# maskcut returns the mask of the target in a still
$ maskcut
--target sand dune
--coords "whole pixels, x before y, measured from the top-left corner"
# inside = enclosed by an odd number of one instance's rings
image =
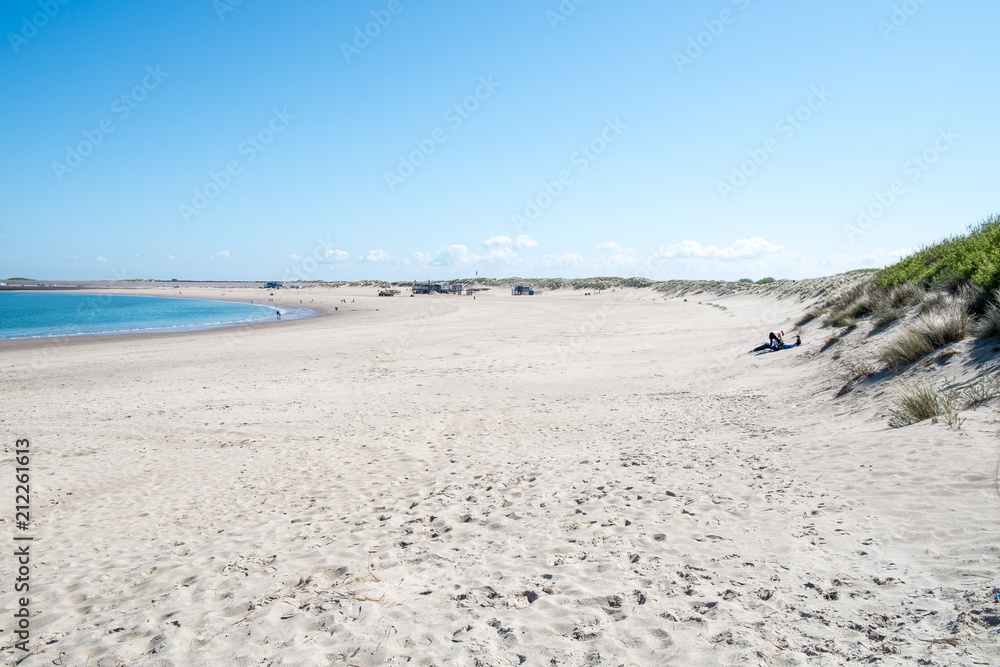
[[[821,354],[814,324],[800,349],[759,356],[744,354],[775,328],[789,329],[808,304],[795,295],[672,296],[642,288],[591,295],[561,291],[532,296],[376,298],[375,289],[315,288],[275,296],[281,303],[340,310],[312,320],[191,334],[0,344],[4,391],[5,470],[13,471],[13,437],[32,438],[34,543],[32,649],[21,665],[689,665],[1000,664],[998,437],[991,409],[969,412],[963,432],[928,423],[888,430],[885,399],[860,390],[837,400],[836,362]],[[10,534],[14,489],[5,472],[0,515]],[[0,579],[4,620],[15,610],[10,579]],[[19,661],[5,620],[3,660]],[[9,552],[1,563],[6,576],[15,566]]]

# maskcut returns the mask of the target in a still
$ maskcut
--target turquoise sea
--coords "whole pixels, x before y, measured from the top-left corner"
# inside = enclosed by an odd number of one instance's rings
[[[49,292],[12,292],[0,292],[0,339],[18,339],[63,336],[174,332],[218,328],[246,323],[276,321],[276,307],[233,302],[176,298]],[[316,314],[308,309],[281,309],[281,320],[299,319]]]

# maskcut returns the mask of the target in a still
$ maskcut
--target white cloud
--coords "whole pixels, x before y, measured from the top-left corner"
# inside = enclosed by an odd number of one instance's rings
[[[222,250],[212,255],[210,259],[229,259],[230,255],[231,255],[230,251],[226,250]]]
[[[621,250],[623,249],[614,242],[608,241],[610,242],[601,243],[595,246],[595,249],[604,250]]]
[[[545,255],[542,260],[542,264],[547,267],[577,267],[584,263],[584,258],[576,253],[571,253],[560,255]]]
[[[491,263],[516,263],[519,259],[516,253],[511,248],[502,248],[498,249],[495,249],[483,256],[478,256],[477,259]]]
[[[362,257],[362,261],[374,263],[384,262],[390,260],[390,255],[380,248],[375,250],[371,250]]]
[[[598,260],[597,264],[603,268],[614,269],[626,269],[633,270],[639,263],[638,259],[627,253],[617,253],[609,259],[605,258]]]
[[[737,240],[728,247],[720,248],[716,246],[702,246],[698,241],[685,240],[680,243],[661,247],[655,253],[657,257],[670,258],[678,257],[687,258],[723,259],[738,259],[755,258],[764,255],[777,253],[784,249],[784,246],[772,244],[759,237],[753,237],[745,239]]]
[[[108,261],[106,257],[100,256],[95,258],[98,263],[105,263]]]
[[[452,244],[433,253],[414,252],[414,259],[421,264],[435,266],[460,266],[483,262],[494,264],[499,263],[516,264],[521,261],[516,252],[510,247],[494,248],[484,255],[472,253],[466,246],[459,244]]]
[[[338,249],[328,249],[324,251],[324,260],[330,262],[336,262],[345,261],[350,259],[350,254],[345,251]]]
[[[533,247],[537,247],[538,243],[527,235],[520,235],[513,239],[507,236],[498,236],[492,237],[483,242],[486,247],[498,246],[513,246],[517,248]]]
[[[519,235],[513,240],[515,248],[533,247],[537,247],[538,243],[527,235]]]
[[[438,252],[438,258],[441,263],[449,265],[469,262],[471,258],[468,248],[464,245],[454,244],[446,247]]]
[[[861,255],[852,255],[841,253],[830,255],[819,259],[817,263],[821,265],[836,266],[841,265],[855,267],[859,265],[865,268],[879,267],[892,264],[917,251],[919,248],[905,248],[888,251],[881,249],[876,249]]]
[[[176,257],[175,256],[171,254],[167,254],[165,259],[172,260],[176,259]]]

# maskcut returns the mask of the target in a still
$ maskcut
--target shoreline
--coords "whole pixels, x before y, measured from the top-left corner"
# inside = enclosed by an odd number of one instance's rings
[[[0,350],[17,347],[22,348],[61,346],[92,341],[146,339],[152,337],[171,339],[187,335],[202,335],[215,332],[271,327],[278,325],[309,321],[328,316],[333,312],[322,306],[286,305],[279,303],[258,303],[248,298],[244,299],[198,295],[134,293],[149,291],[142,288],[109,289],[97,288],[52,288],[43,291],[47,293],[66,292],[76,294],[90,294],[102,296],[145,297],[250,304],[272,309],[307,310],[313,314],[286,320],[266,320],[226,323],[215,325],[189,325],[195,328],[178,331],[165,330],[108,332],[66,334],[21,338],[0,338]],[[24,293],[41,293],[43,290],[5,289],[4,291]]]

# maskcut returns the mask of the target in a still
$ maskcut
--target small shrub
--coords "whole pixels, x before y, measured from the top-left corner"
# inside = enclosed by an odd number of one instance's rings
[[[746,283],[753,284],[753,280],[749,278],[741,278],[737,281],[740,283]]]
[[[775,282],[775,279],[772,277],[766,277],[759,280],[758,280],[756,284],[767,284]]]
[[[983,371],[978,378],[965,388],[963,395],[963,401],[966,409],[972,408],[987,402],[995,398],[1000,397],[1000,375]]]
[[[1000,336],[1000,305],[995,303],[988,306],[982,316],[977,319],[973,326],[973,331],[976,337],[980,339],[985,339]]]

